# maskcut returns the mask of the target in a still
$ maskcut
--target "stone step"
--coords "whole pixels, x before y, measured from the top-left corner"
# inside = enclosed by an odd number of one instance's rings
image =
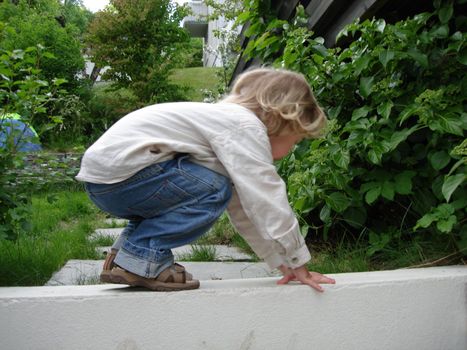
[[[185,246],[174,248],[172,250],[176,260],[185,261],[190,261],[193,254],[193,249],[208,249],[209,252],[215,252],[215,255],[213,261],[254,261],[255,258],[236,247],[224,245],[185,245]],[[110,246],[106,247],[98,247],[97,250],[103,259],[110,252],[111,248]]]
[[[107,218],[109,219],[105,219],[105,223],[116,226],[120,227],[124,227],[127,225],[128,221],[128,220],[116,218]]]
[[[124,228],[99,228],[101,229],[96,229],[94,233],[90,236],[90,240],[95,240],[101,237],[109,237],[113,239],[117,239],[122,232]]]
[[[173,253],[178,260],[190,260],[190,255],[192,255],[194,249],[204,247],[206,249],[215,250],[215,256],[214,261],[254,261],[255,258],[235,247],[224,245],[195,245],[195,248],[191,245],[184,246],[172,249]],[[95,240],[101,237],[109,237],[116,240],[123,230],[123,228],[99,228],[90,237],[91,240]],[[98,247],[98,252],[102,255],[103,259],[110,250],[110,247],[106,246],[107,247]]]
[[[254,263],[250,262],[183,262],[183,264],[189,272],[193,274],[194,278],[201,280],[216,280],[239,279],[268,277],[272,277],[281,275],[278,271],[270,271],[268,267],[265,263],[259,262]],[[80,285],[99,284],[99,275],[103,266],[103,260],[69,260],[62,269],[55,273],[49,281],[44,285],[48,286],[71,285]]]

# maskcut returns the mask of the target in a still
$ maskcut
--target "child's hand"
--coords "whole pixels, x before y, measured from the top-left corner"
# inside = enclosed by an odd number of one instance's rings
[[[276,283],[279,284],[286,284],[290,281],[297,280],[304,284],[308,285],[320,292],[324,292],[324,289],[318,284],[335,284],[335,280],[331,278],[325,276],[317,272],[308,271],[305,265],[295,269],[288,268],[282,264],[279,268],[283,274],[285,276]]]

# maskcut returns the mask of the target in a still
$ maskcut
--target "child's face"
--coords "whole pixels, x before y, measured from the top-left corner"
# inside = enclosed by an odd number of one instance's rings
[[[303,135],[289,134],[284,134],[286,135],[269,136],[269,138],[272,150],[272,155],[274,160],[279,160],[287,155],[292,149],[295,145],[303,139]]]

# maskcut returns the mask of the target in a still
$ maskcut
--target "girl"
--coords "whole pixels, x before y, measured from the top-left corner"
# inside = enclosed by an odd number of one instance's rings
[[[262,68],[249,71],[239,76],[230,93],[223,101],[215,104],[183,102],[152,105],[133,112],[119,120],[94,143],[84,154],[77,179],[84,182],[90,198],[100,209],[115,216],[128,219],[129,224],[115,243],[105,262],[101,278],[105,282],[120,283],[167,291],[199,288],[199,283],[180,265],[175,263],[171,249],[192,242],[206,232],[226,208],[232,224],[251,246],[255,253],[271,267],[280,269],[285,276],[277,283],[284,284],[295,279],[322,292],[321,283],[335,283],[332,279],[315,272],[309,272],[305,264],[312,258],[299,230],[299,225],[288,202],[285,184],[277,173],[273,161],[282,158],[304,137],[318,137],[327,120],[316,101],[308,84],[302,75],[290,71]]]

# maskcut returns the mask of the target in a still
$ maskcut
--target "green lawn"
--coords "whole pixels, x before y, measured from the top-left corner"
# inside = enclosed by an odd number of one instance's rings
[[[179,85],[188,87],[191,89],[188,93],[190,100],[199,102],[203,101],[204,96],[203,94],[203,90],[215,90],[219,81],[218,77],[215,72],[221,70],[221,68],[213,67],[193,67],[191,68],[175,69],[173,73],[170,78],[171,81]]]
[[[84,192],[61,191],[61,192],[36,195],[32,197],[32,215],[31,220],[32,228],[31,232],[25,232],[15,241],[0,240],[0,286],[20,286],[42,285],[50,278],[53,273],[59,269],[70,259],[98,259],[99,257],[95,250],[96,243],[88,240],[88,236],[97,228],[102,226],[104,216],[90,201]]]

